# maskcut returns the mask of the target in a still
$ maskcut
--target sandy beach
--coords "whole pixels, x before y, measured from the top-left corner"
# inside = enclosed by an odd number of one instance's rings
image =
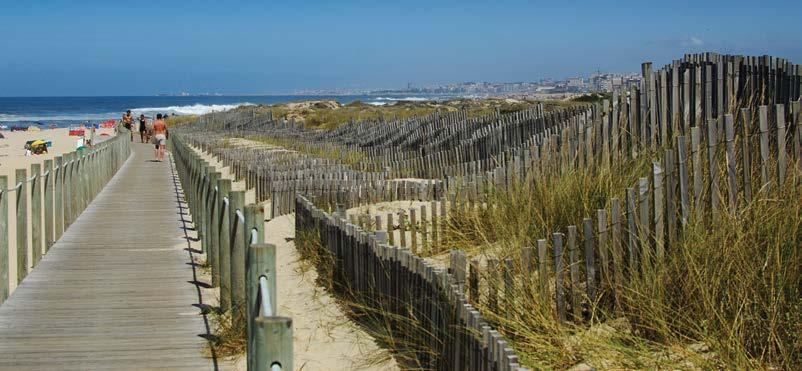
[[[69,135],[69,129],[65,128],[45,129],[39,131],[0,131],[4,138],[0,140],[0,176],[7,176],[9,189],[15,185],[15,173],[17,169],[27,169],[27,178],[31,176],[31,164],[42,164],[46,160],[75,150],[78,137]],[[13,292],[17,285],[17,272],[16,223],[15,202],[16,194],[11,191],[8,195],[8,206],[9,236],[0,236],[8,240],[9,293]],[[28,141],[39,139],[52,142],[47,154],[25,156],[24,144]],[[32,263],[33,252],[32,248],[31,215],[30,209],[31,201],[31,190],[28,186],[26,194],[28,209],[28,256],[29,270]],[[98,142],[114,136],[114,129],[98,129],[95,134],[95,141]]]

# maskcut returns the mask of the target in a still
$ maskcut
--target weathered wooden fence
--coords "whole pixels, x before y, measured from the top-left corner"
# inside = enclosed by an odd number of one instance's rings
[[[315,231],[319,234],[322,245],[334,258],[331,267],[337,293],[364,305],[390,323],[395,338],[399,339],[398,344],[414,344],[427,351],[418,351],[417,360],[425,369],[472,370],[521,370],[517,356],[500,334],[490,327],[479,312],[467,303],[462,286],[450,272],[433,266],[407,249],[387,245],[385,231],[366,232],[356,225],[347,222],[343,214],[329,214],[317,208],[308,200],[299,195],[296,200],[296,231]]]
[[[395,229],[397,216],[400,241],[390,251],[408,261],[419,259],[414,253],[444,251],[436,242],[452,212],[463,213],[489,208],[487,193],[524,182],[557,178],[573,171],[595,172],[624,161],[647,158],[654,161],[649,171],[627,188],[613,191],[621,196],[602,201],[593,215],[561,227],[532,246],[521,246],[520,254],[484,262],[463,257],[452,260],[452,272],[463,272],[469,288],[466,302],[501,315],[523,290],[550,305],[559,321],[583,322],[592,307],[606,305],[615,312],[619,293],[625,280],[663,259],[682,238],[684,229],[694,220],[712,227],[723,212],[734,212],[790,183],[796,186],[802,169],[802,119],[800,101],[802,68],[786,60],[769,56],[753,57],[708,53],[687,55],[654,72],[651,63],[642,64],[642,86],[613,92],[611,100],[597,104],[545,111],[542,106],[511,113],[469,118],[465,112],[440,113],[403,120],[352,122],[332,130],[311,130],[296,123],[276,119],[270,114],[243,111],[205,116],[180,134],[195,146],[216,154],[237,170],[237,177],[260,187],[259,200],[273,198],[277,213],[316,213],[300,228],[317,227],[325,241],[351,270],[363,269],[352,259],[388,259],[395,264],[408,264],[378,253],[364,230]],[[348,207],[395,199],[410,199],[432,202],[430,210],[418,209],[380,219],[354,215],[350,226],[318,208],[338,204]],[[223,145],[232,135],[271,144],[273,149],[238,149]],[[347,272],[341,284],[353,285],[366,272]],[[346,254],[349,250],[339,251],[343,239],[367,257]],[[286,206],[295,194],[306,196],[292,206]],[[282,155],[268,154],[286,146]],[[411,188],[413,197],[399,196]],[[482,279],[489,289],[479,291]],[[376,269],[397,269],[381,264]]]
[[[170,139],[171,150],[202,249],[211,268],[211,287],[220,287],[220,310],[229,313],[234,326],[245,326],[247,333],[247,345],[248,369],[265,370],[275,368],[293,370],[292,347],[292,322],[290,318],[277,316],[275,253],[275,245],[264,244],[264,217],[262,207],[256,204],[245,205],[245,191],[231,191],[231,180],[222,178],[219,172],[174,134]]]
[[[90,203],[123,164],[130,154],[129,142],[126,135],[118,135],[108,140],[95,144],[93,147],[68,153],[46,160],[41,164],[32,164],[29,171],[25,169],[16,169],[14,182],[10,184],[6,176],[0,176],[0,305],[9,296],[9,264],[8,255],[9,247],[16,248],[16,283],[20,284],[30,270],[34,268],[52,246]],[[16,226],[15,241],[10,241],[9,226],[9,205],[13,207],[13,216]],[[28,261],[28,251],[32,251],[32,261]],[[28,232],[30,228],[31,234],[29,243]]]

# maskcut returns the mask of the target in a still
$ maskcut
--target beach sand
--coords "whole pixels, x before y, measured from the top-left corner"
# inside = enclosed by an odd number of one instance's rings
[[[78,137],[69,136],[69,128],[56,128],[32,132],[22,131],[0,131],[5,138],[0,140],[0,176],[7,176],[8,188],[13,188],[16,183],[15,173],[17,169],[26,169],[26,177],[31,177],[31,164],[43,164],[44,160],[53,158],[75,150]],[[15,201],[17,196],[15,192],[8,192],[8,206],[9,236],[0,236],[0,238],[8,238],[9,294],[17,287],[17,270],[16,223]],[[39,139],[52,142],[52,147],[48,148],[48,154],[25,156],[24,146],[27,141]],[[33,260],[31,221],[31,189],[28,185],[26,195],[28,210],[28,266],[30,271]],[[95,134],[95,141],[98,142],[114,136],[114,129],[98,129]],[[43,236],[42,240],[44,249],[45,244]],[[41,232],[44,236],[44,227]]]

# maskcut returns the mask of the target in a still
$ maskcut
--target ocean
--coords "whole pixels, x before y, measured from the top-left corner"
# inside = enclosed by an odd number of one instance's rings
[[[270,104],[306,100],[334,100],[346,104],[357,100],[376,105],[382,105],[401,100],[425,100],[446,98],[441,96],[377,96],[369,95],[333,96],[271,95],[267,96],[151,96],[129,97],[0,97],[0,125],[11,127],[23,127],[33,125],[49,126],[54,124],[61,127],[82,123],[97,123],[110,119],[119,119],[126,110],[130,109],[135,116],[143,114],[150,118],[158,113],[182,115],[199,114],[229,110],[243,105],[258,104]]]

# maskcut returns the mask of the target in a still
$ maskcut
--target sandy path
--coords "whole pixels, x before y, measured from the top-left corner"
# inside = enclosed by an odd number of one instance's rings
[[[31,164],[43,164],[44,160],[49,159],[75,150],[77,137],[69,136],[69,128],[59,128],[57,129],[45,129],[37,132],[17,131],[0,131],[5,138],[0,139],[0,176],[7,176],[8,187],[13,188],[15,184],[15,175],[16,169],[27,169],[27,177],[31,177]],[[17,285],[16,213],[14,208],[16,196],[15,192],[9,192],[8,205],[9,236],[0,236],[0,238],[8,238],[8,245],[9,293],[13,292]],[[47,154],[29,156],[25,156],[24,144],[28,141],[39,139],[53,142]],[[28,210],[28,246],[27,253],[30,272],[33,259],[31,221],[31,189],[28,185],[26,195]],[[98,129],[95,135],[96,141],[102,140],[114,135],[113,129]],[[110,136],[100,136],[106,133]],[[44,229],[41,234],[44,236]]]
[[[296,370],[395,370],[400,369],[387,351],[378,346],[370,335],[351,321],[342,311],[336,300],[314,282],[317,276],[313,270],[303,274],[293,240],[295,232],[294,213],[266,221],[264,226],[266,242],[276,245],[278,315],[292,317],[294,336],[294,362]],[[214,157],[206,153],[201,156],[219,171],[224,178],[233,179],[233,174]],[[203,289],[204,303],[217,306],[220,294],[216,288]],[[236,362],[235,370],[246,370],[245,357],[240,357]],[[251,189],[246,192],[246,203],[252,203],[255,199],[255,190]],[[245,186],[244,182],[234,182],[231,189],[244,190]],[[270,210],[270,201],[263,203],[264,208]],[[208,274],[202,278],[208,280]]]

